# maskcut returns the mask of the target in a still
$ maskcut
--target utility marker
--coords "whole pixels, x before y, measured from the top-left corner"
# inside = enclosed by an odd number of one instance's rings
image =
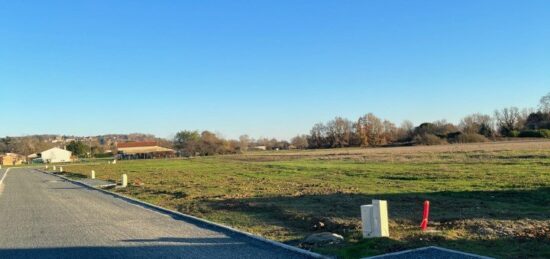
[[[95,179],[95,171],[93,170],[91,170],[91,177],[89,178],[94,179]]]
[[[361,214],[363,229],[363,238],[382,237],[389,237],[388,214],[387,205],[387,201],[383,200],[372,200],[372,205],[361,205]]]
[[[422,231],[426,231],[428,226],[428,219],[429,215],[430,203],[427,199],[424,203],[423,216],[422,221],[420,225]]]
[[[121,187],[125,188],[126,186],[127,188],[128,179],[126,174],[123,174],[122,177],[122,183]]]

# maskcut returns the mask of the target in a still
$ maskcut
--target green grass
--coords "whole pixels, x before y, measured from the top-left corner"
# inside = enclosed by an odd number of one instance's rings
[[[174,160],[119,161],[116,165],[65,165],[64,169],[73,174],[87,174],[94,168],[99,179],[120,181],[120,174],[127,173],[131,186],[118,192],[153,203],[218,222],[297,246],[308,234],[321,231],[329,231],[344,235],[345,244],[317,248],[313,250],[346,258],[355,258],[428,245],[435,245],[498,257],[550,257],[550,149],[533,149],[485,151],[425,151],[421,147],[406,152],[393,152],[391,148],[375,153],[355,149],[318,152],[280,152]],[[371,204],[371,199],[387,199],[389,204],[391,238],[362,240],[359,205]],[[430,226],[433,232],[423,233],[419,229],[423,200],[431,200]],[[313,226],[322,221],[325,226],[319,230]]]

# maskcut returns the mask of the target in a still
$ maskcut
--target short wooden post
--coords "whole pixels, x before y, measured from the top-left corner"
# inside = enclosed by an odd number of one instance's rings
[[[89,178],[94,179],[95,179],[95,171],[93,170],[91,170],[91,177]]]
[[[128,179],[126,174],[123,174],[122,177],[122,187],[127,187]]]

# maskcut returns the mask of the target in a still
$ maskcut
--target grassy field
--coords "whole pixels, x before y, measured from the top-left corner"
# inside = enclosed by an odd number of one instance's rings
[[[99,179],[118,181],[122,173],[127,173],[132,186],[118,192],[166,207],[225,224],[270,238],[299,246],[304,237],[311,233],[329,231],[343,235],[346,241],[342,244],[325,247],[314,247],[314,251],[346,258],[355,258],[428,245],[434,245],[503,258],[550,257],[550,142],[491,143],[484,144],[366,149],[340,149],[309,151],[254,152],[243,155],[208,157],[180,160],[158,160],[120,161],[115,165],[102,164],[63,166],[71,174],[86,174],[94,168]],[[387,199],[389,204],[391,238],[362,240],[359,205],[370,204],[372,199]],[[419,229],[423,200],[431,200],[430,233],[423,233]]]

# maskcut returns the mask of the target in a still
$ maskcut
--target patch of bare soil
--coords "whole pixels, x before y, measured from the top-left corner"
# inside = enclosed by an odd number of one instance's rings
[[[468,220],[463,220],[447,222],[441,225],[444,228],[459,228],[467,230],[471,234],[475,235],[477,238],[490,239],[504,238],[515,239],[539,239],[550,240],[550,221],[533,220],[529,219],[513,220],[497,220],[475,219],[470,219]]]

